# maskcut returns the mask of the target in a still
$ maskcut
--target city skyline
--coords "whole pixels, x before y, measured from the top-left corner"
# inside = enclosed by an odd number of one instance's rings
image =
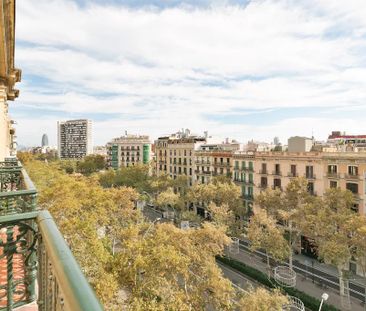
[[[119,136],[126,130],[132,133],[150,135],[153,140],[161,135],[174,132],[183,127],[200,134],[207,130],[212,135],[222,138],[229,137],[244,142],[250,139],[269,141],[278,136],[283,143],[292,135],[313,136],[323,141],[332,130],[346,131],[351,134],[364,133],[363,115],[366,110],[366,47],[363,40],[366,34],[366,23],[363,18],[366,7],[366,2],[354,0],[345,4],[338,1],[319,2],[315,1],[187,1],[107,1],[51,1],[23,1],[17,5],[17,66],[23,69],[21,95],[16,104],[10,106],[10,113],[17,123],[19,145],[36,145],[43,132],[48,133],[51,146],[56,144],[56,121],[85,118],[94,120],[95,145],[105,144],[110,138]],[[67,14],[69,23],[63,22]]]

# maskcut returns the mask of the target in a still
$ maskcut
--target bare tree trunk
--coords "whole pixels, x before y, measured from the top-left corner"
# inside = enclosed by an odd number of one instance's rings
[[[342,268],[344,267],[338,266],[339,281],[340,296],[344,296],[345,294],[344,285],[343,270]]]
[[[270,260],[268,252],[266,252],[267,262],[267,273],[269,280],[271,276],[271,274]]]
[[[290,270],[293,270],[293,251],[292,234],[292,223],[293,222],[289,221],[289,244],[290,248],[289,253],[289,266]]]

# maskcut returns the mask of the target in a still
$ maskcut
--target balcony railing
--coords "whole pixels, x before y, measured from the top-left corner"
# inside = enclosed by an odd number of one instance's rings
[[[314,174],[305,174],[305,178],[308,179],[316,179],[316,175]]]
[[[333,178],[337,179],[340,178],[340,174],[336,172],[327,172],[327,177],[329,178]]]
[[[360,178],[361,177],[357,174],[346,174],[345,177],[347,179],[355,180],[359,180]]]
[[[298,173],[294,172],[289,172],[288,175],[289,178],[295,178],[299,176]]]
[[[247,172],[254,172],[254,168],[252,167],[242,167],[241,170]]]
[[[17,307],[33,302],[37,299],[38,309],[42,311],[71,310],[102,310],[102,307],[79,267],[49,212],[37,210],[36,202],[37,192],[26,172],[18,161],[8,161],[0,163],[0,266],[5,268],[5,278],[0,278],[0,310],[12,310]]]
[[[261,169],[259,172],[259,174],[265,175],[269,174],[268,171],[269,170],[265,170]]]
[[[214,167],[215,166],[222,167],[230,167],[230,163],[224,162],[213,162]]]
[[[274,171],[273,170],[272,175],[278,176],[282,176],[282,175],[281,171]]]

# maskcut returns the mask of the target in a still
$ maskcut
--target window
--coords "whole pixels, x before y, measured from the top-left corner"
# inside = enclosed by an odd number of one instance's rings
[[[266,188],[268,184],[268,180],[267,177],[261,177],[261,186],[262,188]]]
[[[358,194],[358,184],[356,183],[346,183],[346,189],[351,191],[354,194]]]
[[[266,174],[267,172],[267,164],[266,163],[262,163],[261,166],[262,167],[261,172],[262,174]]]
[[[356,166],[348,166],[348,174],[352,176],[357,176],[358,174],[358,167]]]
[[[252,170],[253,170],[253,162],[250,161],[249,164],[249,169]]]
[[[276,175],[280,175],[280,164],[275,164],[275,173]]]
[[[337,165],[328,165],[328,173],[332,174],[336,174],[337,172]]]
[[[276,188],[281,188],[281,179],[276,178],[272,181],[274,182],[273,186],[276,190]]]
[[[290,169],[291,173],[292,178],[293,177],[296,177],[297,173],[296,171],[297,169],[296,165],[291,165]]]
[[[306,166],[306,178],[312,178],[314,177],[313,172],[313,166]]]
[[[239,167],[239,161],[235,161],[235,169],[238,169]]]
[[[338,185],[337,181],[330,181],[330,188],[337,188],[338,186]]]

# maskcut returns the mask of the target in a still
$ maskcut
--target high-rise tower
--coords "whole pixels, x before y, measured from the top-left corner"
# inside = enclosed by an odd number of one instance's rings
[[[45,147],[49,146],[49,143],[47,134],[43,134],[42,139],[42,145],[40,146]]]
[[[85,119],[81,119],[77,120],[71,120],[63,122],[58,122],[58,154],[60,159],[76,159],[85,157],[87,155],[92,154],[93,150],[92,137],[92,121]]]

